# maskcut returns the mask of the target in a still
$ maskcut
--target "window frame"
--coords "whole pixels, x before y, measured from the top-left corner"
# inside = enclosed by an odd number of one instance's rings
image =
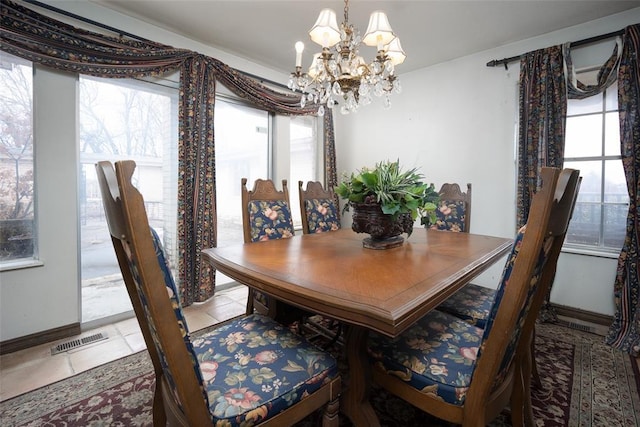
[[[31,93],[29,93],[31,106],[30,117],[31,134],[30,137],[30,155],[26,155],[28,161],[30,156],[32,175],[32,190],[31,199],[33,213],[30,218],[20,218],[32,221],[31,230],[31,255],[4,260],[0,259],[0,271],[7,271],[40,266],[45,265],[40,259],[38,240],[39,236],[38,215],[38,189],[36,171],[35,128],[34,114],[35,96],[35,90],[34,85],[36,77],[36,65],[31,61],[10,54],[6,52],[0,52],[0,58],[3,69],[6,69],[7,63],[11,65],[12,71],[14,66],[25,66],[30,68],[30,79]]]
[[[606,153],[606,138],[607,114],[616,113],[615,117],[619,119],[619,108],[616,102],[615,108],[608,108],[607,101],[607,94],[614,88],[618,87],[614,84],[596,95],[601,98],[601,108],[597,111],[572,114],[567,113],[566,119],[577,117],[587,117],[591,116],[600,118],[602,125],[600,139],[600,155],[564,157],[564,164],[575,162],[600,162],[599,200],[595,202],[577,200],[576,205],[599,206],[598,245],[572,242],[569,241],[571,226],[570,224],[563,246],[563,251],[565,252],[609,258],[617,257],[621,249],[605,245],[605,230],[606,210],[607,206],[626,206],[628,210],[629,203],[606,201],[606,163],[613,160],[622,161],[622,154],[612,155]],[[598,69],[588,68],[577,71],[577,75],[591,73]],[[624,226],[626,230],[626,220]]]

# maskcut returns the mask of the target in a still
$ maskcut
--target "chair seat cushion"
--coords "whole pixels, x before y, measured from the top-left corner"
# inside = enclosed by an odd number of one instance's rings
[[[472,284],[468,284],[461,289],[438,306],[437,309],[454,315],[474,325],[484,329],[494,301],[496,290],[482,286]]]
[[[476,365],[476,356],[484,331],[452,315],[437,310],[433,310],[402,334],[393,339],[376,334],[371,334],[369,345],[369,352],[375,368],[396,376],[418,390],[455,405],[462,405]]]
[[[338,372],[336,360],[327,353],[315,347],[270,318],[257,314],[235,319],[209,332],[192,338],[194,350],[198,360],[209,403],[209,407],[214,424],[229,426],[252,425],[269,418],[294,404],[317,390],[326,382],[336,377]]]

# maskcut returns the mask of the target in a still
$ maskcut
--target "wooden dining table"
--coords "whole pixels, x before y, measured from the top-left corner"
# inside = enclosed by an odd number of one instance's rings
[[[241,283],[295,306],[344,322],[348,326],[345,339],[346,354],[349,371],[349,382],[341,397],[340,409],[357,426],[380,426],[379,421],[369,401],[371,374],[367,351],[367,338],[371,331],[391,337],[396,337],[444,300],[500,259],[510,248],[512,239],[473,234],[441,231],[416,228],[400,247],[381,250],[364,248],[362,242],[365,236],[348,229],[316,234],[297,235],[292,238],[206,249],[203,258],[219,271]]]

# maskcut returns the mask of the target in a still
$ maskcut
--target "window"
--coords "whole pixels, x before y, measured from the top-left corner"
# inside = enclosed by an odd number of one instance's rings
[[[247,178],[247,186],[250,191],[256,179],[273,179],[277,189],[281,189],[281,177],[287,177],[294,226],[300,226],[301,222],[297,186],[299,181],[318,180],[319,161],[317,152],[322,145],[319,139],[318,122],[316,117],[293,117],[275,116],[265,111],[254,108],[232,97],[219,95],[216,100],[214,125],[215,130],[217,207],[218,231],[217,242],[219,247],[243,242],[241,194],[241,178]],[[217,271],[216,285],[220,285],[232,280]],[[289,128],[287,132],[275,132],[275,120]],[[277,154],[278,162],[273,160]]]
[[[564,167],[579,169],[582,181],[576,205],[566,238],[565,246],[614,252],[620,250],[624,241],[629,199],[621,160],[618,109],[617,102],[617,87],[614,83],[603,93],[581,100],[569,100],[567,112],[565,158]],[[584,81],[589,76],[581,76],[580,80]]]
[[[290,170],[289,187],[292,215],[294,226],[298,227],[302,226],[301,212],[299,208],[299,202],[298,181],[303,181],[306,189],[307,181],[318,181],[319,177],[317,163],[319,148],[322,144],[318,137],[318,132],[317,125],[318,119],[314,116],[292,116],[290,120]]]
[[[19,260],[36,258],[37,254],[35,218],[33,136],[32,104],[33,100],[33,71],[31,62],[16,57],[4,52],[0,52],[0,125],[0,266],[6,267]]]
[[[113,162],[126,159],[134,160],[137,164],[133,181],[143,196],[150,223],[161,237],[171,266],[175,268],[177,251],[176,242],[177,188],[177,118],[178,92],[172,83],[164,81],[154,83],[129,79],[103,79],[81,76],[79,96],[80,152],[80,191],[79,195],[81,247],[82,307],[82,323],[94,321],[132,310],[131,304],[123,282],[105,221],[104,210],[94,165],[97,161],[108,160]],[[107,296],[110,304],[103,304]]]
[[[218,247],[243,242],[241,199],[241,178],[247,178],[247,187],[251,190],[256,179],[267,179],[271,177],[271,143],[272,121],[269,113],[235,101],[219,97],[216,101],[214,124],[215,129],[217,210],[218,224]]]

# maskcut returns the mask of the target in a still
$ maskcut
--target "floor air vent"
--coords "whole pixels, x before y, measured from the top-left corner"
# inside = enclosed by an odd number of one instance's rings
[[[575,330],[579,330],[584,332],[595,333],[595,332],[594,328],[588,325],[581,324],[569,321],[565,321],[561,320],[558,323],[562,325]]]
[[[108,339],[108,335],[105,333],[97,333],[89,336],[69,341],[59,344],[51,349],[51,354],[53,355],[73,349],[96,342]]]

